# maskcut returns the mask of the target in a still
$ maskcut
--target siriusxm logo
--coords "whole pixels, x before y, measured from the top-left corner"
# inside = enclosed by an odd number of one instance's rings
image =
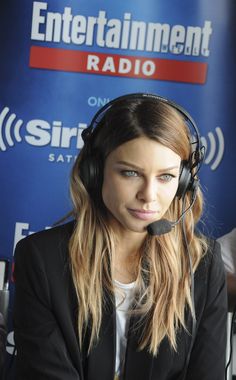
[[[81,134],[82,130],[88,126],[84,123],[78,123],[78,127],[64,127],[61,121],[54,121],[50,124],[48,121],[41,119],[33,119],[24,124],[23,120],[17,118],[16,113],[11,113],[9,108],[5,107],[0,114],[0,151],[6,151],[9,147],[13,147],[16,143],[20,143],[24,139],[26,143],[33,146],[40,147],[49,145],[56,148],[69,148],[73,145],[79,150],[83,145]]]
[[[81,149],[83,145],[83,141],[81,135],[83,129],[87,127],[87,123],[78,123],[77,127],[64,127],[61,121],[54,121],[51,123],[42,119],[33,119],[24,124],[23,120],[17,118],[16,113],[11,113],[9,108],[5,107],[0,114],[0,151],[6,151],[9,147],[13,147],[16,143],[20,143],[23,140],[30,145],[37,147],[49,146],[56,148],[70,148],[73,144],[77,149]],[[202,136],[201,140],[204,146],[206,147],[205,164],[210,165],[211,170],[216,170],[222,160],[224,152],[224,137],[220,127],[216,127],[214,132],[209,132],[206,137]],[[49,154],[49,161],[56,161],[53,153]],[[69,160],[68,156],[66,161],[70,162],[72,155]],[[66,158],[60,159],[64,161]]]
[[[215,170],[219,165],[223,157],[224,151],[224,137],[222,131],[220,127],[216,127],[215,130],[216,138],[215,135],[211,132],[207,133],[208,139],[202,136],[201,139],[202,144],[204,145],[206,149],[206,153],[204,163],[206,164],[210,164],[211,170]]]
[[[20,134],[20,130],[24,122],[20,119],[15,122],[16,118],[16,114],[13,113],[9,115],[9,108],[5,107],[2,111],[0,115],[0,150],[5,151],[7,147],[6,145],[7,143],[10,147],[14,145],[14,142],[12,136],[12,129],[13,127],[13,132],[16,142],[21,142],[22,138]],[[4,142],[3,135],[3,130],[4,128],[4,133],[6,142]],[[5,123],[5,129],[4,126],[4,121]]]

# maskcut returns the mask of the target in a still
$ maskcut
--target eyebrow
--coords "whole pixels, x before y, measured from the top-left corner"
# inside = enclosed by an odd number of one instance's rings
[[[134,168],[140,171],[144,171],[142,170],[144,169],[132,163],[130,163],[126,161],[119,161],[117,162],[116,163],[116,164]],[[173,166],[172,166],[165,168],[160,169],[159,172],[164,172],[169,171],[175,169],[179,169],[180,167],[176,165],[175,165]]]

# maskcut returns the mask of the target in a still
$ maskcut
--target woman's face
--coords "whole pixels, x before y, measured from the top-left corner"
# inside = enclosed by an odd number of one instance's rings
[[[146,231],[147,225],[157,220],[161,219],[166,212],[175,196],[178,187],[178,183],[181,159],[175,152],[159,143],[146,137],[140,137],[127,142],[121,145],[109,154],[105,162],[104,169],[104,179],[102,189],[102,195],[103,201],[110,215],[110,221],[117,232],[129,231],[142,233]]]

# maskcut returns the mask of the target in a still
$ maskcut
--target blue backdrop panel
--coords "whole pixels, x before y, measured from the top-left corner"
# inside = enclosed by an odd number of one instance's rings
[[[81,133],[97,110],[108,101],[122,94],[136,92],[154,92],[178,102],[188,110],[196,121],[206,147],[206,157],[201,172],[201,183],[206,197],[205,230],[217,238],[235,226],[236,184],[234,163],[236,150],[234,120],[235,90],[235,44],[233,40],[235,33],[235,2],[231,0],[202,0],[191,2],[187,0],[137,1],[116,2],[75,0],[68,2],[62,0],[38,1],[23,0],[19,1],[9,0],[0,5],[0,41],[1,49],[0,72],[0,206],[2,218],[0,233],[0,256],[9,259],[12,263],[14,246],[19,239],[35,231],[48,227],[69,211],[71,207],[68,188],[70,171],[75,158],[82,146]],[[8,352],[12,353],[13,337],[9,330],[8,342]],[[9,327],[11,331],[11,305],[9,311]]]

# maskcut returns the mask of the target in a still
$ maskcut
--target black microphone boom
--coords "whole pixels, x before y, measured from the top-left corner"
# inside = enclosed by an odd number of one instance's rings
[[[147,228],[148,233],[153,236],[158,235],[162,235],[171,231],[171,230],[175,224],[176,223],[171,222],[166,219],[162,219],[148,225]]]

